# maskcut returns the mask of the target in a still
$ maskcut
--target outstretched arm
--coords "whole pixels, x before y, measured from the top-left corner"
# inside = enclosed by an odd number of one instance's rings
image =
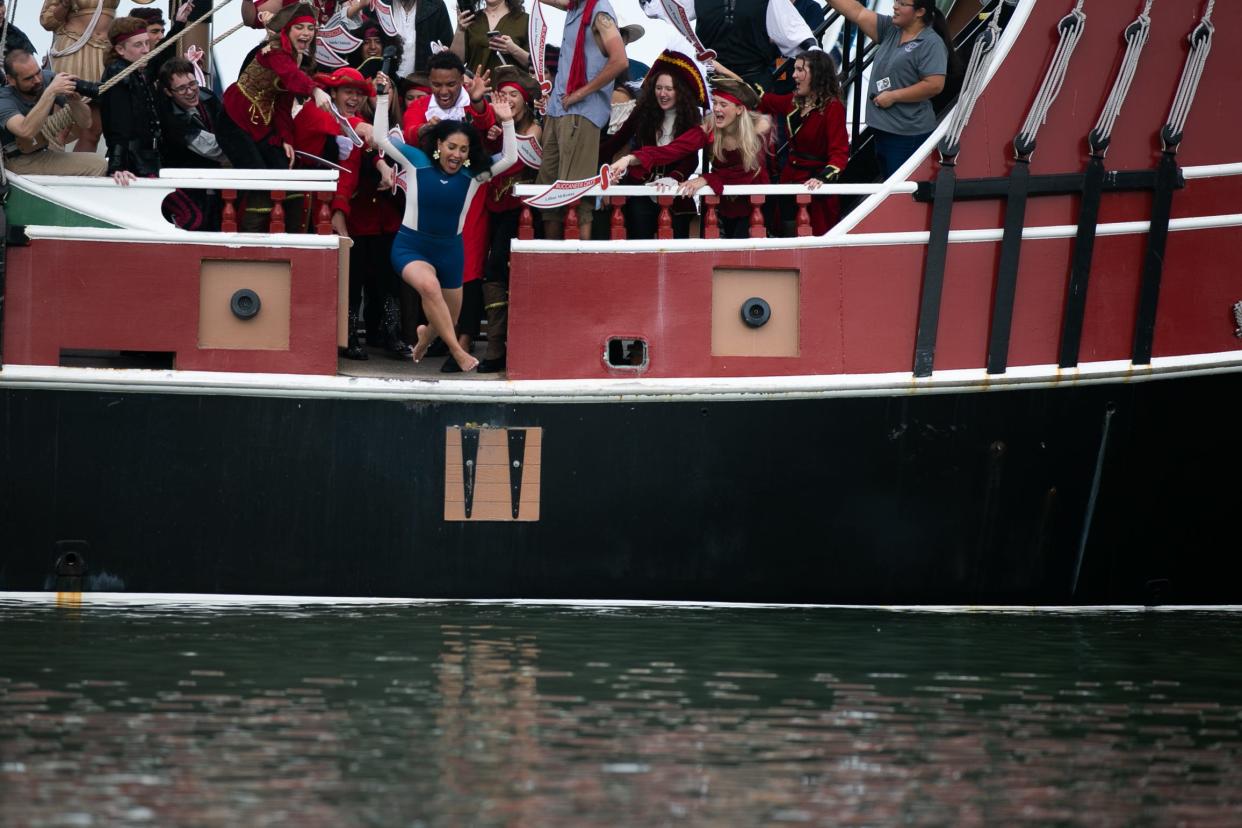
[[[518,159],[517,140],[511,110],[509,104],[498,102],[493,105],[496,116],[502,121],[502,151],[500,157],[493,163],[489,174],[480,177],[483,182],[503,173],[514,165]]]
[[[829,6],[844,16],[848,20],[858,26],[863,33],[873,41],[878,40],[877,31],[877,17],[875,12],[869,10],[856,0],[827,0]]]
[[[388,117],[389,95],[386,93],[377,97],[374,121],[372,132],[374,144],[385,153],[390,160],[400,164],[407,172],[407,178],[412,178],[414,165],[410,160],[391,140],[388,133]],[[381,74],[377,78],[377,83],[390,87],[388,79]],[[412,186],[412,182],[407,182],[407,186]]]

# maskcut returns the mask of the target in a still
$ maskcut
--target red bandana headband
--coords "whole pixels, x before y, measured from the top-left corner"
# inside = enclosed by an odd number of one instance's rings
[[[528,106],[533,103],[531,93],[519,83],[515,81],[507,81],[500,84],[499,89],[513,88],[518,91]]]
[[[317,23],[315,16],[304,14],[293,18],[287,23],[285,29],[286,31],[293,26],[302,23]]]
[[[738,98],[726,92],[720,91],[714,91],[713,95],[717,99],[726,100],[742,108],[747,108],[745,104]]]
[[[117,46],[134,37],[147,34],[147,30],[144,26],[144,28],[119,36],[112,40],[111,39],[112,46]]]

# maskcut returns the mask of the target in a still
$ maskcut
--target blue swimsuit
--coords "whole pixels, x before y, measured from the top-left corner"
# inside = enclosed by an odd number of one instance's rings
[[[470,204],[483,183],[463,168],[451,175],[445,172],[418,148],[388,138],[385,131],[387,124],[385,101],[377,105],[376,134],[380,144],[406,171],[406,204],[403,224],[395,238],[391,253],[391,264],[399,275],[410,262],[425,261],[433,267],[441,287],[445,289],[461,288],[463,282],[464,256],[462,232]],[[512,155],[516,161],[516,147],[511,120],[504,125],[505,155],[492,169],[494,175],[511,166],[509,145],[513,144]]]

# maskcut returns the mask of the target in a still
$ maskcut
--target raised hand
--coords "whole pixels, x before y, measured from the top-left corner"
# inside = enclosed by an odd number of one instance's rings
[[[480,101],[491,91],[490,84],[490,71],[484,71],[482,65],[477,65],[474,75],[469,81],[467,85],[467,91],[471,101],[476,103]]]
[[[500,121],[509,121],[513,120],[512,106],[507,102],[497,101],[492,104],[493,110]]]

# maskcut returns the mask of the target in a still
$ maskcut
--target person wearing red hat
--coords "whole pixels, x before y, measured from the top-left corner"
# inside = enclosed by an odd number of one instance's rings
[[[301,0],[284,7],[266,22],[269,38],[224,93],[222,114],[217,135],[220,145],[235,168],[264,169],[288,168],[293,162],[293,105],[296,100],[311,98],[316,106],[326,110],[330,105],[329,95],[314,84],[308,72],[313,69],[317,12],[311,3]],[[242,229],[249,232],[262,231],[271,208],[261,196],[251,196],[242,223]]]
[[[845,111],[833,58],[821,51],[810,51],[797,56],[793,73],[796,90],[790,94],[765,93],[760,100],[760,111],[786,120],[789,137],[786,142],[787,158],[779,173],[780,183],[803,183],[810,190],[818,189],[823,183],[835,181],[849,160],[849,139],[845,123]],[[809,210],[813,235],[822,235],[836,223],[839,215],[839,200],[835,195],[813,198]],[[780,226],[793,220],[795,213],[792,195],[777,200],[781,235],[790,235],[789,228]]]
[[[711,132],[711,144],[705,171],[678,187],[681,195],[692,196],[707,185],[718,195],[722,195],[724,187],[730,185],[759,185],[769,183],[768,165],[772,135],[771,122],[767,116],[755,113],[760,99],[747,83],[731,79],[718,79],[713,82],[713,109],[708,121]],[[717,212],[721,234],[724,238],[748,238],[751,206],[747,198],[740,196],[722,196]]]
[[[295,121],[298,149],[321,157],[342,167],[331,204],[333,229],[338,235],[352,240],[349,269],[347,359],[364,360],[369,358],[358,334],[359,315],[365,298],[368,319],[366,325],[368,345],[381,345],[393,358],[408,358],[413,350],[400,336],[401,318],[397,300],[399,280],[388,259],[393,239],[401,220],[400,202],[392,191],[391,175],[383,182],[375,153],[354,145],[343,133],[335,118],[314,107],[303,107]],[[315,84],[328,91],[339,112],[362,138],[370,137],[371,126],[360,116],[364,105],[376,92],[373,84],[352,67],[340,67],[330,74],[316,74]]]
[[[657,57],[645,78],[636,106],[624,125],[601,147],[605,162],[619,150],[629,148],[629,152],[612,163],[609,175],[625,184],[667,184],[673,187],[687,180],[699,165],[699,153],[707,143],[707,133],[703,124],[702,108],[707,104],[707,93],[703,77],[694,61],[683,53],[667,50]],[[660,211],[651,198],[628,198],[625,205],[627,237],[633,239],[655,239]],[[672,209],[674,235],[678,238],[687,238],[691,218],[695,213],[693,201],[679,198]]]
[[[507,370],[507,331],[511,241],[516,237],[523,202],[513,191],[514,186],[535,181],[541,161],[541,129],[535,118],[535,106],[541,94],[539,86],[530,74],[514,67],[503,67],[496,72],[494,99],[507,102],[513,114],[514,127],[521,151],[516,164],[495,176],[489,183],[483,200],[490,219],[482,286],[482,302],[487,321],[487,348],[478,367],[479,373],[494,373]],[[494,139],[486,142],[489,151],[498,152],[501,148]]]

